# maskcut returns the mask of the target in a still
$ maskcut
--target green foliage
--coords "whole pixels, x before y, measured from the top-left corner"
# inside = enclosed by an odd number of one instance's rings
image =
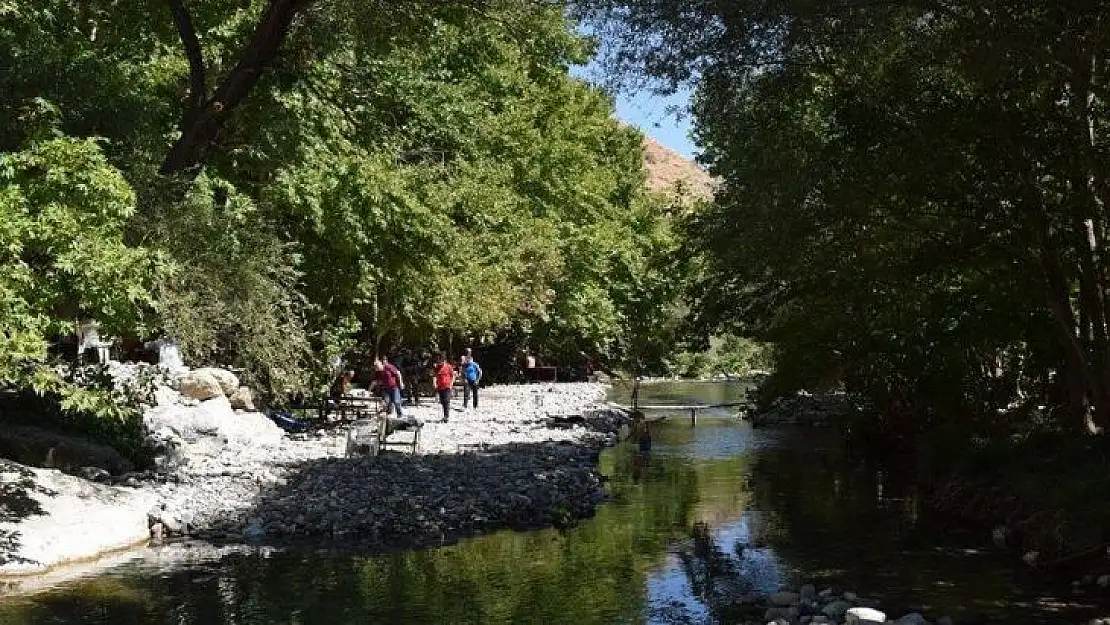
[[[748,338],[725,335],[712,337],[707,350],[677,352],[668,361],[669,373],[682,377],[699,378],[706,378],[718,376],[746,376],[758,371],[769,371],[774,368],[773,351],[770,346],[758,343]]]
[[[700,270],[690,294],[695,325],[704,333],[725,331],[776,345],[776,388],[846,386],[867,396],[881,411],[901,415],[907,428],[931,425],[953,415],[975,415],[977,427],[989,428],[1040,403],[1063,406],[1057,425],[1078,429],[1110,418],[1106,235],[1108,96],[1104,88],[1107,42],[1098,7],[1032,5],[1001,2],[905,3],[838,6],[799,2],[700,5],[660,0],[646,3],[600,2],[584,3],[611,43],[610,60],[670,86],[698,76],[694,110],[704,160],[723,184],[711,208],[693,215],[686,225]]]
[[[135,212],[135,194],[119,172],[108,164],[96,142],[90,139],[55,138],[35,142],[23,151],[0,155],[0,312],[0,380],[30,381],[30,366],[43,362],[49,336],[72,329],[75,318],[101,318],[108,332],[142,327],[144,308],[152,304],[148,287],[164,267],[161,255],[125,244],[124,227]]]
[[[217,363],[243,369],[246,383],[265,392],[304,388],[310,355],[304,322],[305,302],[296,290],[300,278],[292,245],[282,241],[252,200],[226,182],[203,175],[192,182],[183,197],[143,216],[142,229],[145,235],[175,261],[156,286],[157,308],[164,331],[179,340],[184,358],[193,363]]]
[[[255,48],[257,27],[273,3],[215,1],[185,4],[200,47],[202,77],[169,11],[134,2],[11,1],[0,9],[0,198],[0,381],[64,395],[74,409],[127,420],[45,374],[47,341],[70,332],[75,318],[98,320],[105,334],[143,339],[167,333],[177,339],[189,364],[221,364],[242,369],[245,381],[266,398],[321,385],[335,356],[358,357],[408,345],[450,346],[507,337],[564,366],[589,358],[615,365],[637,361],[659,366],[674,332],[653,332],[659,321],[677,329],[676,285],[683,273],[668,263],[679,245],[667,202],[644,194],[642,135],[614,120],[610,96],[569,76],[568,67],[589,60],[590,42],[577,35],[561,8],[537,2],[316,4],[293,20],[276,56],[264,61],[245,97],[213,100]],[[218,129],[178,163],[200,158],[201,166],[171,177],[160,175],[183,134],[199,115],[197,106],[220,114]]]

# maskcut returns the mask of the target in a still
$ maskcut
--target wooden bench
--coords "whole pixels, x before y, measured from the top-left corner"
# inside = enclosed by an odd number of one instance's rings
[[[557,368],[553,366],[537,366],[529,369],[524,369],[525,376],[528,382],[532,383],[541,382],[557,382]]]

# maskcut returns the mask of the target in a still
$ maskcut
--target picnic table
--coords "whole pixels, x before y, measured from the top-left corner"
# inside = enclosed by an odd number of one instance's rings
[[[296,403],[290,408],[294,411],[307,415],[314,415],[319,422],[334,421],[344,422],[357,420],[382,413],[384,409],[384,403],[381,397],[369,395],[344,395],[340,397],[322,397],[312,401]]]
[[[528,382],[557,382],[557,368],[553,366],[537,366],[523,370]]]
[[[380,450],[393,446],[402,446],[415,453],[419,443],[420,434],[423,424],[411,417],[399,418],[386,415],[384,401],[380,396],[369,394],[347,394],[337,398],[329,397],[297,406],[297,410],[314,411],[320,421],[351,424],[347,439],[346,456],[377,455]],[[405,432],[410,433],[411,437],[397,438],[392,435]]]

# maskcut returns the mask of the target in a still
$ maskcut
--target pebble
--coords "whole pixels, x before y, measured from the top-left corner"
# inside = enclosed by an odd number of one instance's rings
[[[800,587],[796,592],[788,588],[762,596],[745,593],[730,599],[730,611],[741,615],[739,619],[729,621],[741,625],[852,625],[930,625],[929,621],[919,612],[911,611],[896,618],[874,607],[868,606],[851,607],[853,601],[862,601],[855,592],[827,589],[818,593],[814,586],[808,584]],[[936,625],[953,625],[953,620],[945,615],[935,620]],[[807,608],[812,603],[813,610]]]
[[[166,535],[192,535],[215,541],[242,540],[257,542],[334,538],[380,546],[432,545],[457,536],[505,527],[524,528],[567,524],[591,514],[604,496],[602,477],[595,468],[600,447],[615,442],[615,434],[627,421],[627,414],[604,404],[606,388],[598,383],[490,387],[484,391],[482,409],[455,412],[448,423],[440,423],[441,408],[429,400],[419,407],[405,407],[405,412],[424,423],[417,455],[390,452],[373,458],[346,458],[347,426],[282,437],[274,444],[252,445],[243,440],[199,433],[175,437],[163,430],[152,435],[173,459],[159,464],[165,468],[156,478],[126,480],[129,486],[154,490],[161,503],[148,516]],[[582,414],[571,427],[555,421],[547,415]],[[542,407],[532,399],[535,391],[545,394]]]

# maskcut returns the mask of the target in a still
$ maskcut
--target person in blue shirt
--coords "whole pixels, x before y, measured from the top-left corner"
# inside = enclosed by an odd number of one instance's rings
[[[460,368],[463,380],[463,409],[467,408],[471,395],[473,398],[473,405],[476,410],[478,407],[478,390],[482,374],[481,366],[471,356],[465,355],[460,358]]]

